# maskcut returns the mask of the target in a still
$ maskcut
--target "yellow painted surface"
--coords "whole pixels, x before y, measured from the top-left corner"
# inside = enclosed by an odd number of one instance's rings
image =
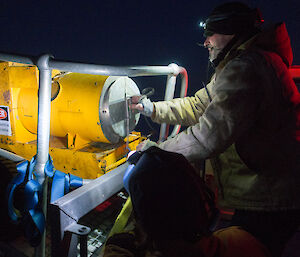
[[[94,179],[108,172],[125,161],[125,157],[128,151],[125,142],[113,145],[106,143],[99,122],[99,101],[102,88],[107,76],[100,76],[70,73],[56,79],[62,85],[61,90],[57,96],[52,102],[51,113],[51,132],[49,153],[53,159],[55,168],[64,172],[69,173],[88,179]],[[0,147],[23,157],[29,160],[36,154],[36,139],[38,88],[38,71],[35,66],[31,66],[7,62],[0,62],[0,105],[8,106],[10,111],[10,118],[12,134],[11,136],[0,135]],[[139,143],[144,139],[138,132],[132,132],[129,138],[129,149],[134,150]],[[103,137],[104,143],[99,143],[99,137]],[[59,71],[52,71],[53,76],[59,74]],[[26,97],[22,99],[22,95]]]
[[[52,137],[50,141],[50,146],[49,153],[52,158],[55,169],[87,179],[93,179],[100,176],[122,164],[126,161],[125,155],[126,157],[127,152],[125,143],[113,145],[107,144],[95,145],[91,144],[88,146],[81,149],[68,149],[64,147],[65,143],[61,138]],[[17,154],[29,160],[36,154],[36,142],[26,143],[12,143],[8,144],[0,141],[0,148],[4,149]],[[136,147],[144,138],[139,135],[141,134],[134,131],[129,140],[129,148],[133,151]]]
[[[108,143],[109,142],[104,135],[101,128],[99,117],[99,104],[101,91],[108,76],[98,76],[86,74],[70,73],[59,78],[58,81],[60,88],[59,92],[55,99],[51,103],[51,122],[50,133],[55,136],[62,137],[66,136],[68,133],[74,137],[76,135],[83,140],[90,141],[104,142]],[[19,117],[25,128],[32,133],[36,133],[37,129],[37,114],[36,110],[38,105],[38,88],[21,88],[19,95],[18,103],[19,109]]]

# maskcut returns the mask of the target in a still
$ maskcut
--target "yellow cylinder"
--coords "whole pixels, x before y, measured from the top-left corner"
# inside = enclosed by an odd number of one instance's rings
[[[84,140],[97,142],[116,143],[122,138],[126,136],[125,132],[129,116],[129,130],[133,130],[139,119],[139,115],[130,111],[127,115],[124,108],[126,104],[124,99],[140,93],[135,83],[128,77],[114,77],[74,73],[69,73],[53,79],[52,88],[50,134],[54,136],[63,137],[69,133],[73,135],[78,135]],[[19,117],[24,127],[32,133],[37,133],[38,89],[33,89],[25,88],[20,91],[18,102],[18,109]]]

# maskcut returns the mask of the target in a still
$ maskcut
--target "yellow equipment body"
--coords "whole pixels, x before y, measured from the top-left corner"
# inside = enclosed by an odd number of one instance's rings
[[[60,137],[64,137],[69,133],[74,135],[77,134],[83,139],[87,141],[100,141],[110,143],[103,134],[101,130],[99,118],[99,101],[102,87],[107,78],[108,77],[74,73],[65,76],[71,77],[59,91],[58,95],[52,100],[51,107],[51,121],[50,134]],[[22,88],[19,93],[18,104],[19,109],[18,111],[20,120],[26,129],[32,133],[37,133],[38,88]],[[96,84],[91,86],[92,82]]]
[[[129,131],[133,130],[139,119],[139,114],[131,112],[127,118],[125,114],[125,110],[127,98],[140,92],[134,82],[129,77],[113,77],[74,73],[62,73],[53,69],[50,132],[50,154],[53,159],[54,167],[59,170],[88,179],[94,179],[125,162],[127,153],[126,144],[127,139],[130,150],[134,150],[143,139],[139,132],[131,132],[129,137],[125,137]],[[0,125],[0,147],[19,155],[29,160],[36,154],[38,103],[38,70],[35,66],[31,66],[8,62],[0,62],[0,110],[7,111],[7,116],[5,121],[0,120],[4,125]],[[7,131],[1,133],[1,128]]]

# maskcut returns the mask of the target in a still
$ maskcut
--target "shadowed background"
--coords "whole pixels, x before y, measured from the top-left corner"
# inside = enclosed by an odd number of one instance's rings
[[[124,66],[135,65],[168,65],[171,61],[186,68],[189,76],[189,84],[188,95],[195,93],[206,79],[207,51],[195,43],[204,41],[203,32],[198,25],[200,21],[205,19],[209,13],[216,5],[226,2],[213,0],[207,1],[194,0],[186,1],[173,0],[151,1],[111,0],[61,1],[57,0],[49,1],[5,1],[0,2],[0,18],[1,30],[0,51],[4,52],[36,56],[45,53],[52,54],[55,59],[106,65]],[[300,2],[296,0],[249,0],[244,2],[251,7],[260,7],[266,24],[283,21],[286,23],[294,52],[294,65],[300,65]],[[141,89],[147,87],[154,87],[156,92],[152,99],[156,100],[163,99],[166,77],[152,77],[147,79],[133,78]],[[144,130],[144,125],[142,118],[138,128]],[[148,133],[150,129],[146,128],[144,133]]]

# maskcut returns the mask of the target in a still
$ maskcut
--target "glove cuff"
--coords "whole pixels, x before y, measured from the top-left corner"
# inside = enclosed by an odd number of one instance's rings
[[[146,98],[145,98],[143,99],[142,99],[140,103],[143,105],[143,111],[139,111],[144,115],[150,117],[151,117],[154,109],[154,106],[150,99]]]

